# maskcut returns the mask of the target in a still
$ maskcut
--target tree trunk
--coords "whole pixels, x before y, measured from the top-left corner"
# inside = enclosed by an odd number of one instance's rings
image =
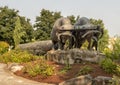
[[[22,44],[18,45],[17,49],[18,48],[20,48],[22,50],[26,50],[32,53],[32,54],[39,55],[43,55],[47,53],[47,51],[51,50],[52,49],[52,45],[53,45],[51,40],[46,40],[44,41],[38,41],[30,43]]]

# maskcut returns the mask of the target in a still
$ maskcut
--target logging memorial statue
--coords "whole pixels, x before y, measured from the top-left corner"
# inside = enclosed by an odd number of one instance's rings
[[[48,52],[47,53],[46,59],[49,60],[54,61],[58,63],[65,64],[67,62],[69,64],[71,64],[83,62],[92,62],[97,63],[106,57],[98,51],[97,50],[97,46],[99,38],[101,38],[103,35],[103,29],[99,26],[91,24],[89,19],[85,17],[80,17],[82,18],[78,19],[74,25],[71,25],[71,23],[69,19],[64,17],[57,19],[54,24],[53,28],[51,32],[51,38],[53,45],[53,49],[55,49]],[[85,41],[88,41],[88,50],[79,50]],[[68,45],[69,49],[70,50],[66,50],[66,46],[64,45]],[[96,51],[91,50],[93,49],[94,46]],[[76,49],[74,49],[74,48],[78,48]],[[67,41],[68,39],[68,43]]]
[[[74,25],[75,26],[72,26],[70,20],[67,18],[63,17],[61,18],[60,18],[57,20],[56,21],[54,24],[53,28],[51,32],[51,37],[53,45],[53,49],[55,50],[59,49],[63,50],[64,48],[64,46],[66,42],[66,40],[69,40],[69,49],[74,48],[80,48],[85,41],[87,40],[88,42],[88,47],[86,47],[90,50],[94,49],[93,48],[94,46],[96,51],[97,50],[98,44],[99,37],[100,39],[103,35],[103,29],[99,26],[98,26],[91,24],[89,19],[85,17],[80,17],[82,18],[78,19]]]
[[[90,50],[94,49],[93,48],[94,46],[96,51],[98,46],[98,41],[103,35],[103,29],[98,25],[99,26],[91,24],[89,19],[85,17],[81,17],[80,20],[79,18],[77,22],[76,20],[76,24],[75,22],[74,27],[75,31],[73,31],[73,35],[74,35],[76,39],[76,43],[73,42],[73,45],[74,43],[76,48],[80,48],[85,41],[87,40],[88,42],[88,47],[86,47]],[[92,41],[93,39],[93,43]]]
[[[60,18],[57,20],[56,21],[54,24],[53,28],[51,32],[51,39],[53,44],[53,48],[54,50],[58,49],[62,49],[63,51],[64,47],[64,46],[66,42],[66,40],[72,38],[70,37],[74,37],[71,32],[72,29],[73,31],[73,26],[71,25],[71,21],[67,18],[64,17]]]

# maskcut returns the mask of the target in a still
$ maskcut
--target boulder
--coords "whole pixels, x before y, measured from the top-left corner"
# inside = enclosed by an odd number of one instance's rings
[[[14,73],[14,72],[22,70],[22,68],[25,66],[23,66],[18,63],[8,63],[7,65],[7,69]]]
[[[73,78],[71,79],[60,83],[59,85],[92,85],[92,77],[89,75],[82,75],[84,76],[80,76],[76,78]]]
[[[70,64],[79,63],[83,61],[83,62],[87,62],[98,63],[105,58],[105,55],[96,51],[82,50],[74,48],[75,49],[65,50],[58,50],[54,51],[52,50],[47,52],[47,54],[46,59],[49,60],[54,61],[58,63],[65,64],[67,62]]]

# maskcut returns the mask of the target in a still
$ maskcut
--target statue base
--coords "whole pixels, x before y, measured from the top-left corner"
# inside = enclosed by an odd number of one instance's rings
[[[98,63],[105,58],[105,55],[96,51],[82,50],[74,48],[75,49],[65,50],[57,50],[53,51],[53,50],[47,52],[46,59],[52,61],[54,61],[61,64],[66,64],[67,63],[72,64],[76,63],[87,62]]]

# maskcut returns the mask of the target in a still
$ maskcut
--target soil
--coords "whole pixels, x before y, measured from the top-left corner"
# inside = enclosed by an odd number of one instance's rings
[[[34,77],[31,76],[26,73],[24,73],[21,71],[17,71],[15,74],[19,76],[21,76],[25,78],[40,82],[48,83],[57,84],[61,82],[65,81],[72,78],[75,78],[78,73],[82,67],[87,65],[88,66],[92,67],[93,69],[93,71],[89,73],[93,78],[99,76],[103,76],[112,77],[112,74],[109,74],[104,71],[98,64],[92,63],[82,63],[71,65],[71,69],[70,69],[66,72],[62,73],[62,71],[61,70],[66,66],[64,65],[53,62],[48,61],[48,64],[53,65],[55,68],[55,74],[51,76],[43,77],[45,76],[38,75]]]

